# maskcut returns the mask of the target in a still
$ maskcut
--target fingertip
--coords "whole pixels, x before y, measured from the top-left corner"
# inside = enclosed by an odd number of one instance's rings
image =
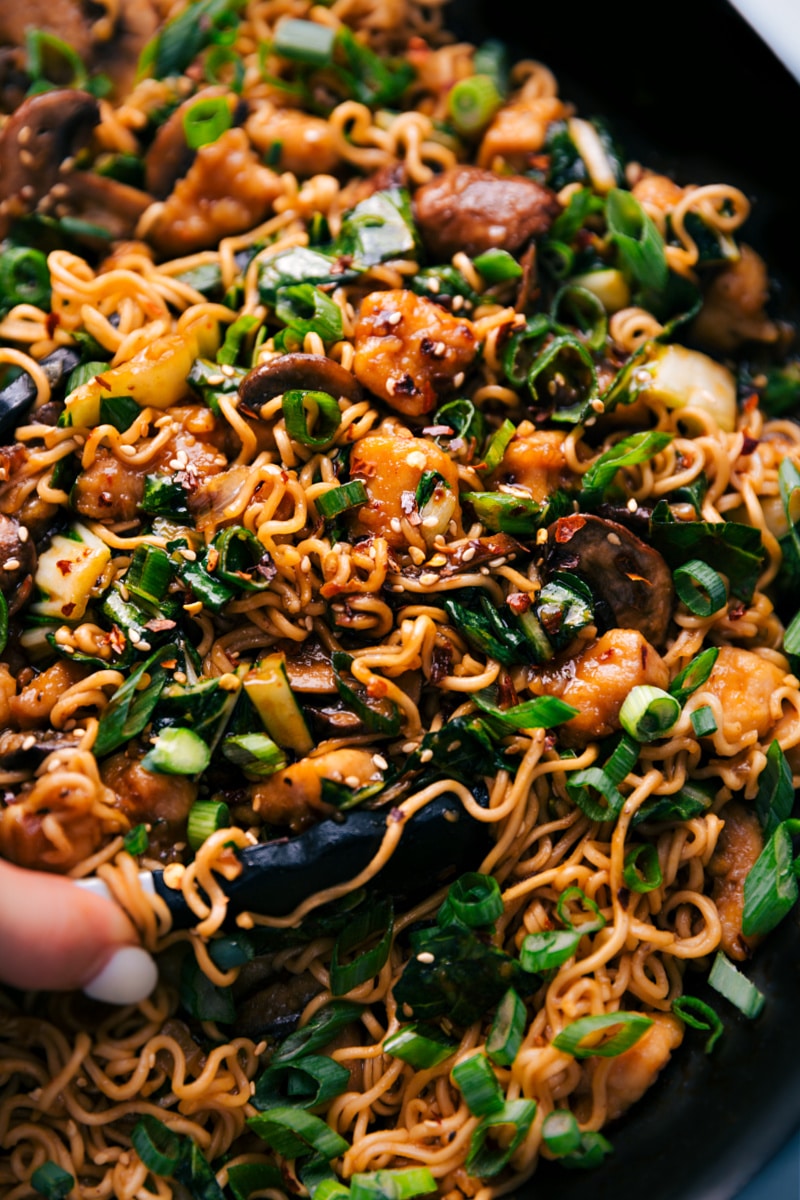
[[[141,947],[128,945],[117,948],[98,973],[83,988],[84,993],[91,998],[113,1004],[119,1005],[136,1003],[146,998],[156,986],[158,974],[155,962],[148,952]]]

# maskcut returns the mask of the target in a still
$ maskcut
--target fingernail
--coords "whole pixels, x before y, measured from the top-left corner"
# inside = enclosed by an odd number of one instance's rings
[[[136,1003],[150,995],[157,982],[158,974],[155,962],[147,951],[137,946],[123,946],[116,951],[101,970],[83,989],[84,993],[91,998],[117,1005]]]

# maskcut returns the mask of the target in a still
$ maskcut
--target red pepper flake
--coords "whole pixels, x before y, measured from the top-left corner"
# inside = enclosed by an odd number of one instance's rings
[[[101,375],[95,376],[95,380],[100,387],[107,391],[112,391],[112,385]]]
[[[576,533],[586,524],[586,520],[584,516],[578,513],[567,517],[560,518],[556,523],[555,538],[556,542],[563,544],[569,542]]]
[[[748,456],[753,454],[759,444],[759,440],[754,438],[747,433],[745,433],[741,452],[741,456]]]
[[[51,312],[47,314],[45,325],[49,337],[52,338],[57,328],[60,324],[60,314],[57,312]]]
[[[730,621],[737,621],[743,617],[746,611],[746,607],[742,601],[736,601],[729,607],[728,616]]]
[[[520,615],[528,611],[532,604],[532,596],[528,593],[518,592],[508,594],[506,601],[508,605],[516,615]]]
[[[759,398],[757,393],[753,392],[743,401],[742,408],[745,413],[749,413],[755,410],[758,405]]]
[[[367,686],[367,693],[373,698],[384,698],[388,692],[388,682],[381,678],[373,677]]]
[[[219,564],[219,551],[213,546],[209,548],[207,558],[207,569],[209,572],[213,572]]]
[[[173,670],[177,665],[177,658],[172,658],[170,659],[161,661],[160,666],[167,670]]]
[[[58,560],[56,565],[61,574],[65,577],[72,572],[73,565],[72,560]]]
[[[74,602],[68,602],[62,606],[61,610],[64,617],[70,617],[76,606]]]

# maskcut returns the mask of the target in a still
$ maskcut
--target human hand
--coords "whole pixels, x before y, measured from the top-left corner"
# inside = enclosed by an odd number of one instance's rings
[[[63,877],[25,869],[0,861],[0,980],[22,989],[67,990],[80,988],[92,998],[118,1004],[132,1004],[148,996],[157,982],[157,969],[151,956],[141,947],[135,928],[119,906],[82,888]]]

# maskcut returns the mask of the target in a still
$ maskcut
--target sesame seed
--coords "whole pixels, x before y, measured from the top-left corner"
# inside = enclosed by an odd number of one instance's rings
[[[352,789],[354,789],[360,786],[360,781],[357,776],[351,775],[352,776],[347,776],[344,780],[345,785]]]
[[[422,520],[422,525],[426,528],[431,529],[436,527],[438,523],[439,519],[435,514],[431,514]]]
[[[207,381],[208,385],[213,386],[218,386],[222,385],[225,381],[225,377],[221,374],[217,374],[208,377]]]
[[[23,751],[27,751],[31,749],[35,746],[36,742],[36,738],[33,734],[26,736],[22,743],[21,747]]]
[[[21,565],[19,559],[15,558],[11,558],[6,561],[4,569],[11,572],[18,570]]]
[[[141,634],[135,629],[131,629],[129,635],[130,641],[135,645],[139,644],[141,640]]]
[[[428,280],[426,285],[428,290],[436,295],[440,290],[440,282],[437,278],[432,278]],[[453,306],[455,308],[455,302]]]
[[[425,559],[425,553],[418,547],[412,545],[409,549],[409,555],[416,566],[421,565]]]
[[[454,376],[453,381],[453,385],[455,388],[459,388],[463,385],[465,377],[464,372],[459,372]]]
[[[420,583],[424,586],[432,586],[439,582],[439,578],[438,575],[432,572],[427,572],[419,576]]]
[[[27,527],[23,525],[19,527],[18,534],[19,541],[22,543],[26,543],[29,538],[29,531]]]
[[[376,753],[373,757],[373,762],[378,769],[382,770],[386,770],[388,767],[388,761],[382,756]]]
[[[430,951],[423,951],[416,956],[418,961],[425,964],[430,964],[435,961],[435,957]]]
[[[420,451],[414,451],[407,455],[407,460],[408,465],[414,468],[423,469],[427,463],[427,459],[424,453]]]
[[[223,375],[228,378],[233,378],[235,374],[235,371],[233,367],[227,364],[223,364],[220,369]]]
[[[409,754],[414,752],[416,750],[418,743],[413,741],[410,741],[403,744],[401,748],[403,753]]]
[[[393,378],[389,377],[386,381],[385,386],[387,393],[391,396],[395,396],[396,386],[396,382]]]
[[[390,527],[393,532],[400,533],[402,529],[400,518],[395,517],[390,520]]]
[[[440,341],[435,344],[433,351],[433,356],[437,358],[445,357],[446,349],[446,344],[442,341]]]
[[[548,539],[548,534],[546,529],[542,528],[537,531],[536,538],[536,542],[538,545],[542,545],[546,543]]]
[[[393,312],[387,319],[387,323],[392,326],[396,326],[400,324],[402,320],[402,313],[398,312]]]
[[[489,567],[493,569],[497,569],[501,566],[505,565],[506,559],[502,557],[494,559],[489,562]]]
[[[240,686],[240,680],[235,674],[228,672],[219,677],[218,682],[220,689],[227,692],[234,692],[239,690]]]
[[[607,541],[611,544],[617,546],[621,546],[621,541],[620,537],[616,533],[612,531],[607,534]]]
[[[177,671],[173,673],[173,680],[177,683],[182,685],[187,683],[188,679],[187,675],[181,671]]]
[[[459,311],[464,305],[464,296],[458,295],[453,297],[452,304],[452,308],[454,312]]]
[[[461,557],[463,562],[469,562],[475,557],[476,551],[476,547],[471,546],[466,549]]]
[[[637,500],[632,496],[627,503],[627,507],[628,511],[632,513],[636,511],[638,506]]]
[[[479,566],[479,573],[486,576],[490,575],[490,569],[486,566]]]
[[[446,565],[447,561],[446,557],[442,553],[437,553],[429,560],[429,566],[436,568],[438,568]]]
[[[433,749],[427,748],[421,752],[420,757],[420,762],[426,763],[432,760],[433,756]]]
[[[300,565],[300,569],[303,574],[308,574],[311,570],[311,562],[309,556],[305,555],[301,560]]]
[[[603,401],[599,398],[591,399],[591,406],[594,411],[598,413],[603,413],[605,410],[605,406]]]
[[[186,561],[192,562],[196,561],[197,556],[195,551],[187,548],[180,548],[178,552]]]
[[[119,453],[127,457],[132,457],[136,455],[137,451],[135,447],[131,445],[125,445],[119,446]]]
[[[148,651],[152,648],[150,643],[143,640],[140,640],[137,644],[137,649],[144,651]]]

